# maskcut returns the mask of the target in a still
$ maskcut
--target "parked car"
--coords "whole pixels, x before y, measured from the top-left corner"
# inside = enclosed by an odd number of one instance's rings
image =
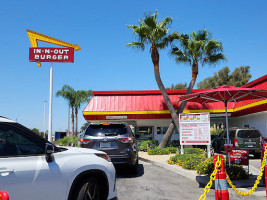
[[[8,192],[11,200],[45,200],[49,199],[62,200],[79,200],[90,199],[103,200],[116,198],[117,191],[115,185],[115,169],[108,155],[104,152],[88,149],[70,147],[62,148],[57,147],[29,129],[15,122],[0,116],[0,189]]]
[[[261,134],[258,129],[250,128],[230,128],[229,131],[229,139],[231,144],[233,144],[233,149],[240,150],[248,150],[250,154],[253,154],[255,158],[259,158],[261,153]],[[213,146],[216,152],[224,151],[224,144],[227,144],[227,135],[226,130],[225,130],[220,133],[218,137],[216,137],[213,143]]]
[[[84,148],[90,148],[103,151],[107,153],[110,157],[114,165],[127,166],[133,173],[137,173],[138,169],[138,150],[137,146],[136,139],[131,130],[131,129],[127,123],[93,123],[88,126],[85,132],[84,136],[80,140],[81,144],[80,146]]]

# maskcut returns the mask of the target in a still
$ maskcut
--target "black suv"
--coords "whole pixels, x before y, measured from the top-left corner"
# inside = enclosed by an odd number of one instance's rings
[[[111,160],[114,165],[124,165],[130,167],[132,173],[137,173],[138,169],[138,151],[137,146],[136,139],[129,126],[127,123],[98,123],[96,124],[91,124],[90,123],[83,136],[80,140],[81,144],[80,146],[84,148],[90,148],[106,152],[110,156]]]

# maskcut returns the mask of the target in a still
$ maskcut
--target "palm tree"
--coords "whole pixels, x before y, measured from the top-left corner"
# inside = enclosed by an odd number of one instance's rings
[[[72,133],[74,133],[74,114],[75,98],[75,91],[71,86],[65,85],[64,85],[61,90],[58,90],[56,94],[56,96],[61,96],[68,101],[69,106],[71,109],[72,128]]]
[[[83,90],[79,90],[75,92],[75,101],[74,105],[75,113],[75,123],[76,121],[75,130],[75,135],[77,135],[78,131],[78,110],[80,107],[82,103],[87,102],[91,99],[88,97],[92,95],[92,91],[90,90],[85,91]]]
[[[162,21],[158,22],[157,19],[157,11],[151,15],[147,15],[139,21],[139,25],[129,25],[128,27],[132,30],[134,35],[137,35],[139,41],[135,41],[126,45],[127,46],[139,49],[144,50],[146,45],[150,47],[150,51],[151,57],[154,67],[154,71],[155,79],[163,97],[168,108],[170,112],[172,118],[177,128],[179,122],[178,117],[173,106],[171,102],[164,86],[161,79],[159,69],[159,54],[158,50],[163,49],[170,45],[174,39],[179,39],[179,33],[175,32],[169,35],[169,29],[172,22],[172,18],[168,17],[164,18]]]
[[[198,74],[198,70],[199,64],[197,63],[201,62],[202,66],[206,64],[216,64],[221,61],[226,60],[225,56],[222,54],[223,50],[222,44],[216,40],[212,40],[211,34],[207,30],[199,30],[198,32],[194,32],[190,35],[184,34],[178,39],[180,43],[180,48],[176,47],[172,47],[171,54],[174,56],[177,63],[186,63],[192,66],[192,75],[190,83],[187,89],[186,94],[190,94],[195,84]],[[168,144],[170,140],[174,130],[176,124],[172,121],[159,146],[159,148],[165,148]],[[187,103],[183,102],[179,107],[177,111],[177,115],[183,112],[184,109]]]

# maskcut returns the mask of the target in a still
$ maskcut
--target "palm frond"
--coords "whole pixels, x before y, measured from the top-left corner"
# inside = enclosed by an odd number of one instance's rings
[[[167,17],[165,18],[157,25],[161,28],[169,28],[171,26],[173,19],[174,18]]]
[[[158,44],[158,48],[161,49],[162,49],[173,43],[174,40],[176,40],[180,39],[181,36],[180,35],[178,32],[175,32],[171,34],[164,38],[161,43]]]
[[[204,58],[203,61],[203,65],[206,64],[214,64],[212,65],[216,64],[221,61],[227,61],[226,57],[221,53],[217,53],[219,54],[214,54]]]
[[[145,47],[144,43],[138,42],[131,42],[133,43],[129,43],[125,46],[128,47],[132,47],[132,48],[144,50],[145,48]]]
[[[157,11],[154,12],[156,13],[150,14],[146,14],[145,17],[140,19],[139,21],[139,25],[130,25],[128,26],[138,38],[137,42],[133,42],[126,45],[127,46],[131,46],[139,49],[144,50],[145,45],[155,45],[160,49],[162,49],[169,45],[174,39],[175,38],[175,34],[168,35],[170,24],[171,26],[172,18],[168,17],[164,18],[162,21],[158,22],[157,19]]]
[[[210,40],[211,34],[205,29],[200,29],[196,34],[196,35],[195,39],[199,41],[200,40],[205,41]]]
[[[177,63],[187,63],[191,64],[192,62],[191,58],[189,57],[191,56],[189,56],[181,50],[176,47],[174,47],[173,49],[172,47],[171,54],[171,55],[175,56],[175,59]]]
[[[206,46],[205,45],[206,54],[209,55],[210,55],[223,51],[223,48],[221,43],[215,40],[209,40]]]

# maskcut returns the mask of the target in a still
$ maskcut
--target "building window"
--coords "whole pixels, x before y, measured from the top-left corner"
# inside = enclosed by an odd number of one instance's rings
[[[153,138],[153,127],[136,127],[136,132],[140,134],[140,138],[138,139],[143,140],[149,140]]]
[[[157,132],[158,136],[160,134],[165,134],[167,132],[168,128],[169,127],[157,127]]]

